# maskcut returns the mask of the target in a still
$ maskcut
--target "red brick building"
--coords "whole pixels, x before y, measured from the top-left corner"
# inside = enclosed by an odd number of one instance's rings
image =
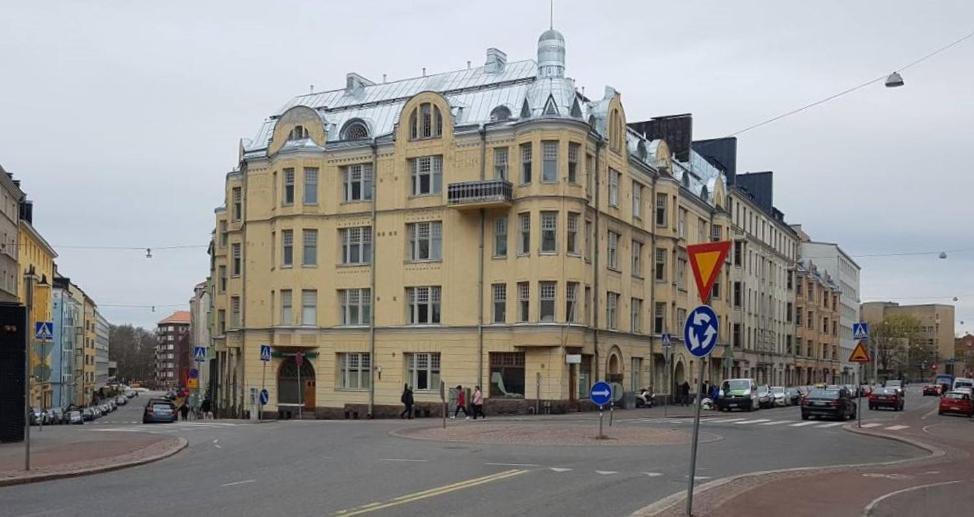
[[[168,317],[158,322],[157,326],[156,369],[156,379],[159,385],[167,387],[180,387],[185,386],[191,364],[190,327],[191,317],[190,311],[177,311]]]

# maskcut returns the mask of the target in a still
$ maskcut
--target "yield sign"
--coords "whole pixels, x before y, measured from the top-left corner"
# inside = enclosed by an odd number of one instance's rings
[[[722,265],[730,248],[731,241],[719,241],[710,243],[689,245],[687,247],[688,256],[701,299],[704,304],[708,303],[711,293],[712,286],[717,278]]]
[[[851,354],[849,358],[849,362],[867,363],[871,362],[871,358],[867,349],[864,342],[860,341],[855,348]]]

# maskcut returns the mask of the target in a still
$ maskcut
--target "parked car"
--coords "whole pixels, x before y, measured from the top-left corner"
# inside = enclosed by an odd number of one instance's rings
[[[787,396],[785,388],[780,386],[776,386],[771,388],[771,392],[772,402],[773,406],[782,407],[787,406],[790,402],[790,397]]]
[[[757,387],[753,379],[747,378],[740,378],[738,379],[729,379],[722,382],[717,403],[718,409],[722,411],[729,411],[733,409],[752,411],[758,408]]]
[[[974,416],[974,404],[970,393],[955,391],[950,391],[940,400],[938,412],[941,416],[947,413],[952,413],[961,414],[970,417]]]
[[[868,402],[870,411],[883,407],[891,408],[896,411],[902,411],[904,407],[904,397],[901,391],[894,387],[888,387],[875,390],[869,397]]]
[[[795,387],[785,388],[785,394],[789,405],[798,405],[802,397],[802,393],[800,388]]]
[[[862,384],[861,386],[860,384],[860,390],[861,396],[867,397],[872,393],[873,389],[874,388],[870,385],[866,384]]]
[[[66,416],[64,412],[61,408],[53,408],[48,410],[50,425],[60,425],[66,423]]]
[[[126,405],[128,401],[128,400],[125,396],[121,395],[117,396],[119,397],[116,397],[115,401],[117,405]]]
[[[143,424],[154,423],[174,423],[177,419],[177,415],[175,405],[170,401],[163,399],[150,399],[144,408],[143,417]]]
[[[961,388],[970,388],[974,389],[974,379],[968,378],[956,377],[952,384],[951,391],[956,391]]]
[[[85,419],[81,411],[74,410],[67,413],[67,423],[72,424],[80,424],[78,425],[84,424]]]
[[[941,396],[941,387],[936,384],[927,384],[923,386],[922,392],[923,396]]]
[[[899,380],[887,380],[883,385],[883,387],[891,388],[895,388],[900,391],[903,395],[904,391],[903,381]]]
[[[89,407],[90,408],[84,408],[82,411],[83,419],[86,421],[93,421],[95,418],[95,414],[93,409]]]
[[[841,388],[837,390],[815,389],[809,393],[802,402],[801,415],[803,420],[807,420],[812,417],[829,417],[839,419],[853,419],[856,415],[856,407],[848,390]]]
[[[773,399],[771,394],[771,390],[770,386],[766,385],[762,385],[757,388],[757,392],[758,402],[760,408],[769,408],[773,407]]]

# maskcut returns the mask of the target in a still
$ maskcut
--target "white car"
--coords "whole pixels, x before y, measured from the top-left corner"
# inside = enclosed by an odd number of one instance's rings
[[[790,401],[789,397],[786,395],[786,391],[784,387],[780,386],[771,387],[771,393],[773,405],[777,407],[783,407],[789,405]]]

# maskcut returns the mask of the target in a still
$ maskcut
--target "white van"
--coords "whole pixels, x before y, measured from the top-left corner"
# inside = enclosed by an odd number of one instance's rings
[[[733,409],[739,409],[745,411],[753,411],[759,408],[758,389],[754,379],[748,378],[741,378],[739,379],[729,379],[722,382],[717,402],[717,406],[720,411],[729,411]]]
[[[954,380],[951,391],[955,391],[961,388],[974,389],[974,379],[968,378],[959,377]]]

